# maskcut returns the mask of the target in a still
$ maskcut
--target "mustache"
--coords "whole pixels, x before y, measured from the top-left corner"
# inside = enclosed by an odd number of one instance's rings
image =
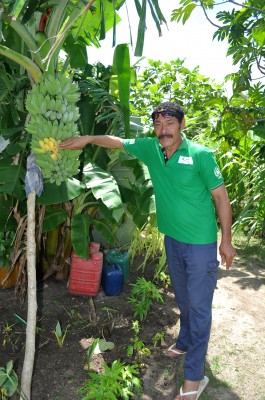
[[[164,133],[166,134],[160,134],[158,137],[158,139],[169,138],[173,138],[173,135],[171,134]]]

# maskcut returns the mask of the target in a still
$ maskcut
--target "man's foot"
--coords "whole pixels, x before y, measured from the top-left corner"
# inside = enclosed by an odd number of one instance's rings
[[[209,381],[208,377],[204,376],[204,377],[205,378],[200,381],[193,381],[185,380],[183,385],[180,389],[180,395],[179,393],[175,399],[176,400],[198,400],[201,394],[206,387]]]
[[[197,400],[198,390],[199,385],[200,381],[191,381],[185,380],[183,385],[180,389],[180,393],[177,396],[175,400]]]
[[[167,349],[163,351],[163,354],[168,357],[173,358],[174,358],[181,355],[185,354],[187,352],[177,349],[175,344],[172,345]]]

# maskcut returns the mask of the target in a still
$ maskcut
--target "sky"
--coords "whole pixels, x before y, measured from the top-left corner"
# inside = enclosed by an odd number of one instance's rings
[[[213,35],[217,28],[213,26],[207,21],[201,8],[197,7],[193,12],[190,18],[185,24],[174,22],[170,22],[170,15],[172,10],[178,8],[178,0],[168,0],[160,2],[161,9],[168,23],[168,27],[162,24],[162,37],[159,37],[155,24],[150,16],[147,20],[147,27],[143,54],[147,59],[160,60],[167,62],[178,58],[186,60],[184,64],[187,68],[193,69],[198,65],[200,73],[214,80],[219,83],[223,83],[224,77],[228,74],[236,71],[236,67],[233,66],[231,57],[226,56],[227,48],[227,42],[218,42],[217,39],[212,39]],[[105,64],[112,64],[114,48],[112,48],[112,32],[108,32],[107,37],[104,41],[101,41],[101,48],[97,49],[93,47],[88,47],[88,58],[90,63],[99,61]],[[117,44],[122,43],[130,43],[130,40],[126,10],[123,6],[119,13],[123,21],[117,25]],[[128,4],[132,3],[130,10],[130,22],[132,26],[133,37],[135,44],[137,35],[138,19],[134,4],[134,0],[129,0]],[[130,50],[131,64],[134,64],[140,57],[133,57],[133,49]],[[214,18],[216,11],[211,16],[214,22],[218,22]],[[143,61],[140,65],[145,66],[148,61]],[[227,11],[229,6],[225,5]]]

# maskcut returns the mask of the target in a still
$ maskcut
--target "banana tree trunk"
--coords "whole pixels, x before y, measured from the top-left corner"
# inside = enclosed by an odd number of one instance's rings
[[[26,339],[25,353],[21,381],[21,395],[20,400],[30,400],[31,396],[31,387],[35,354],[35,339],[37,312],[36,267],[36,251],[35,228],[35,211],[36,193],[34,191],[28,194],[27,205],[28,216],[27,227],[27,266],[28,288],[28,309],[27,316]]]

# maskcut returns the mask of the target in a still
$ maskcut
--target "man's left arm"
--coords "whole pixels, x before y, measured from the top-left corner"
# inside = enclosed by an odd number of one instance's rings
[[[232,214],[231,207],[227,191],[224,184],[210,191],[215,203],[217,213],[220,221],[222,235],[221,242],[219,247],[219,251],[221,258],[221,263],[226,266],[226,269],[229,269],[231,267],[233,259],[236,255],[236,251],[231,243],[231,236]]]

